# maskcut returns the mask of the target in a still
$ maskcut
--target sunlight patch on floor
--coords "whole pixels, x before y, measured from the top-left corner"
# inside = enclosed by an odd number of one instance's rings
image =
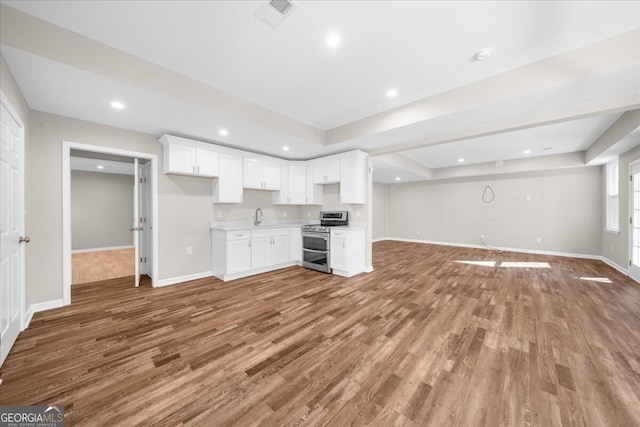
[[[551,268],[548,262],[502,262],[499,267],[512,268]]]
[[[460,263],[482,266],[487,267],[494,267],[496,263],[495,261],[455,261],[453,262]]]
[[[585,281],[592,281],[600,283],[613,283],[611,280],[605,277],[575,277],[573,278]]]
[[[507,268],[551,268],[548,262],[501,262],[499,263],[495,261],[483,261],[461,260],[457,260],[453,262],[460,263],[480,266],[487,267],[495,267],[495,266]]]

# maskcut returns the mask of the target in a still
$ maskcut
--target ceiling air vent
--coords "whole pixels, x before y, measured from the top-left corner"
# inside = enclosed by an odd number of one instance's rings
[[[281,24],[287,16],[289,16],[296,6],[295,2],[288,0],[272,0],[263,4],[262,4],[254,14],[256,17],[274,29]]]
[[[292,3],[286,0],[273,0],[269,2],[270,6],[277,10],[280,14],[284,15],[293,7]]]

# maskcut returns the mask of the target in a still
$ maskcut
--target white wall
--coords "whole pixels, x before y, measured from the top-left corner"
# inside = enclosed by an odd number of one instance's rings
[[[72,250],[101,248],[133,245],[133,238],[130,229],[133,222],[133,189],[134,179],[133,175],[127,175],[79,171],[71,171],[71,206]]]
[[[603,256],[623,269],[628,269],[629,253],[629,173],[630,175],[629,165],[634,162],[640,159],[640,146],[631,150],[619,157],[619,212],[620,216],[619,221],[620,228],[619,233],[612,233],[605,230],[605,217],[604,219],[605,199],[606,195],[604,193],[601,200],[602,207],[603,219],[600,225],[600,229],[602,234],[602,247],[601,251]],[[602,168],[603,174],[602,183],[604,187],[604,171],[605,165]]]
[[[379,183],[373,183],[373,189],[372,202],[373,206],[372,213],[372,239],[375,240],[387,237],[386,221],[387,213],[386,215],[387,204],[386,197],[387,185]]]
[[[158,186],[159,280],[211,271],[211,257],[209,223],[213,218],[212,197],[212,185],[210,179],[169,175],[162,174],[163,154],[162,147],[155,136],[31,110],[27,143],[26,170],[26,229],[32,239],[26,250],[26,275],[27,305],[53,300],[62,299],[62,140],[154,154],[158,155],[159,167]],[[186,246],[193,247],[193,255],[186,255]]]
[[[515,174],[469,179],[424,182],[387,185],[386,202],[387,237],[476,245],[480,244],[480,235],[485,235],[487,245],[520,249],[596,255],[600,255],[602,240],[601,230],[602,218],[602,171],[600,167],[584,167],[535,173]],[[482,202],[482,193],[488,183],[495,192],[495,200],[489,204]],[[535,243],[538,236],[542,243]]]

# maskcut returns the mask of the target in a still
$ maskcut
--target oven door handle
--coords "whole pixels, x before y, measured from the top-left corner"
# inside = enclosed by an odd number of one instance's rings
[[[326,254],[330,253],[329,252],[328,250],[326,251],[315,250],[311,249],[303,248],[303,251],[315,253]]]
[[[315,234],[312,234],[302,233],[302,238],[307,237],[321,239],[328,241],[329,239],[329,237],[327,236]]]

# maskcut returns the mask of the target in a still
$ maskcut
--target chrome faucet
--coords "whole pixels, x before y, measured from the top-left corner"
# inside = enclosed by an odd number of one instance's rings
[[[255,219],[254,224],[255,226],[259,226],[261,224],[263,215],[261,208],[257,208],[255,214]],[[260,214],[260,219],[258,219],[258,214]]]

